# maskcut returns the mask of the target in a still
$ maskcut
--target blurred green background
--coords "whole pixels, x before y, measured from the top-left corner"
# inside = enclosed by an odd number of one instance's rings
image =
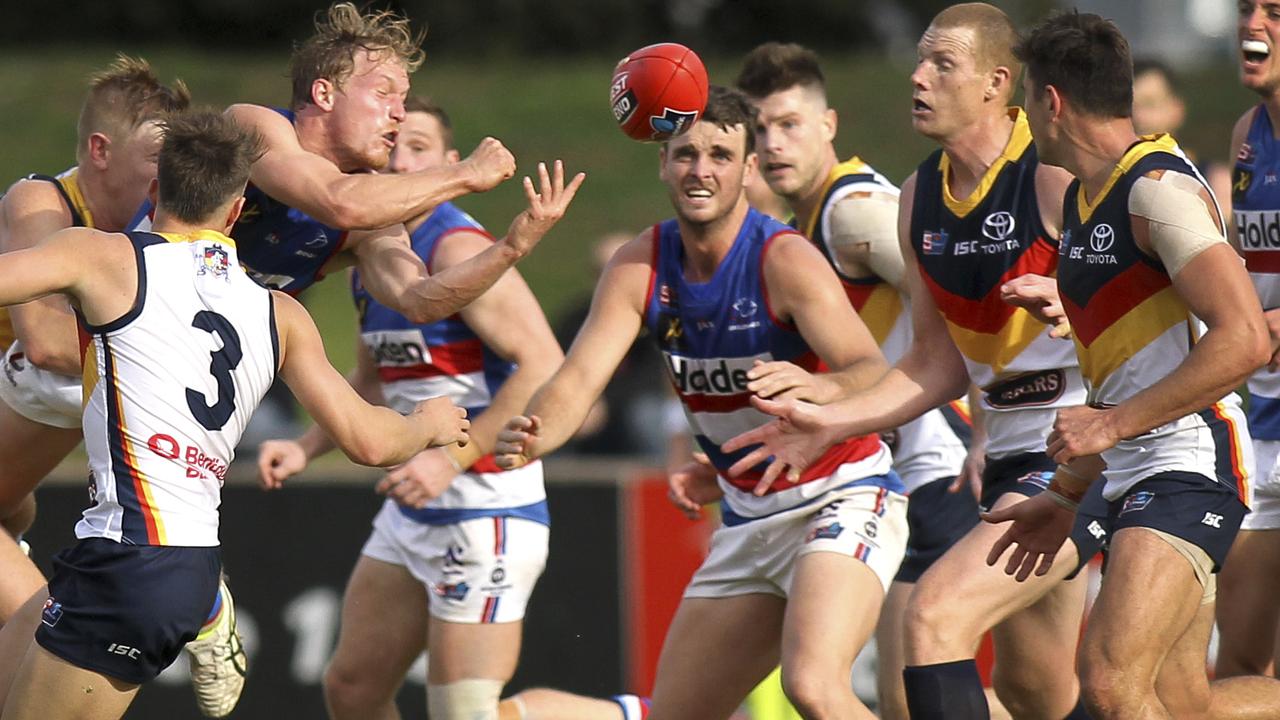
[[[522,173],[532,172],[539,160],[563,157],[570,171],[584,170],[589,177],[568,215],[520,267],[552,320],[563,307],[590,290],[594,280],[588,247],[600,235],[617,229],[633,233],[669,215],[669,205],[657,177],[657,147],[630,141],[616,129],[606,100],[614,57],[562,59],[484,60],[466,64],[430,58],[413,79],[414,92],[431,95],[453,115],[459,147],[465,155],[485,134],[501,138],[515,153]],[[57,172],[74,163],[75,123],[87,75],[112,61],[114,48],[53,51],[47,48],[39,53],[0,54],[0,143],[0,178],[5,186],[28,172]],[[839,111],[841,123],[837,146],[842,156],[858,154],[899,183],[933,147],[909,128],[910,62],[895,63],[880,55],[827,55],[823,56],[832,105]],[[287,54],[212,53],[184,48],[127,49],[150,60],[164,79],[180,77],[189,84],[197,104],[221,107],[232,102],[283,103],[288,96]],[[1182,78],[1190,119],[1179,140],[1200,157],[1225,161],[1231,125],[1255,99],[1239,86],[1232,65],[1212,65]],[[324,333],[331,359],[343,371],[353,363],[354,317],[343,280],[335,277],[310,289],[304,298]],[[462,198],[458,203],[498,235],[524,205],[520,185],[513,180],[486,194]],[[713,83],[730,84],[736,74],[736,57],[706,58]]]

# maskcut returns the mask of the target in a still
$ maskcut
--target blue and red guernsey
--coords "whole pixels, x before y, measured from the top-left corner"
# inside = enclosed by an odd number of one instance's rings
[[[1280,309],[1280,143],[1276,140],[1270,116],[1262,104],[1254,112],[1247,136],[1235,160],[1232,190],[1232,205],[1237,242],[1264,310]],[[1251,437],[1263,440],[1280,440],[1280,371],[1273,371],[1263,367],[1250,378],[1248,385],[1250,396],[1248,419]]]
[[[1059,292],[1072,327],[1091,406],[1110,407],[1124,402],[1168,376],[1183,362],[1205,330],[1180,297],[1162,263],[1138,247],[1131,221],[1128,196],[1136,179],[1157,171],[1182,173],[1194,177],[1207,189],[1207,184],[1169,135],[1144,138],[1129,148],[1096,198],[1087,201],[1078,179],[1069,186],[1064,207],[1064,232],[1061,244]],[[1105,498],[1116,499],[1139,481],[1162,471],[1194,472],[1233,488],[1247,505],[1249,500],[1250,447],[1238,397],[1232,392],[1210,406],[1163,425],[1136,438],[1124,440],[1101,454],[1107,464]]]
[[[353,273],[352,294],[359,312],[362,342],[374,358],[384,398],[390,408],[408,414],[421,401],[444,395],[466,410],[473,419],[485,410],[517,366],[494,353],[458,314],[428,324],[416,324],[372,298],[361,284],[359,274]],[[420,523],[447,524],[480,517],[511,516],[549,524],[541,466],[539,462],[511,471],[501,471],[491,455],[484,456],[455,479],[446,491],[421,510],[399,506],[400,513]],[[474,219],[449,202],[440,205],[411,235],[412,248],[430,270],[439,245],[449,236],[462,231],[490,236]]]
[[[956,200],[949,188],[950,161],[945,153],[936,150],[918,169],[909,237],[921,276],[965,362],[971,380],[983,390],[984,421],[989,437],[986,454],[996,458],[1043,450],[1058,407],[1082,404],[1084,392],[1072,343],[1049,336],[1049,328],[1026,311],[1002,301],[999,290],[1005,282],[1025,274],[1052,276],[1057,272],[1058,245],[1043,224],[1036,196],[1037,154],[1024,113],[1019,109],[1010,109],[1014,127],[1006,147],[968,198]]]
[[[324,224],[301,211],[272,198],[250,182],[245,191],[245,205],[230,234],[240,249],[242,263],[250,277],[265,287],[296,295],[325,276],[324,266],[343,249],[348,232]],[[154,213],[154,206],[147,200],[129,227],[136,230],[150,230],[150,221]],[[293,122],[294,112],[276,108],[277,112]]]
[[[765,424],[773,418],[751,407],[746,375],[756,360],[791,362],[813,373],[827,370],[793,324],[777,318],[770,307],[762,264],[773,239],[795,230],[750,209],[733,245],[708,283],[690,283],[684,279],[684,249],[677,222],[672,219],[655,226],[651,277],[644,320],[664,357],[672,384],[681,400],[699,446],[719,472],[729,512],[743,518],[758,517],[800,505],[832,489],[853,484],[876,484],[902,493],[901,481],[890,472],[890,454],[877,435],[858,436],[836,445],[806,470],[797,483],[779,477],[763,498],[750,494],[767,465],[763,463],[736,478],[728,478],[727,469],[753,447],[729,454],[720,451],[720,444],[745,431]]]
[[[419,401],[445,395],[467,411],[471,419],[487,409],[494,395],[515,369],[515,365],[495,354],[457,314],[432,323],[418,324],[375,300],[361,284],[359,272],[352,274],[353,297],[359,314],[362,340],[373,355],[388,406],[407,414]],[[412,247],[429,269],[440,242],[453,233],[465,231],[489,235],[475,220],[451,203],[442,203],[411,235]],[[485,456],[473,469],[487,472],[499,471],[491,456]]]

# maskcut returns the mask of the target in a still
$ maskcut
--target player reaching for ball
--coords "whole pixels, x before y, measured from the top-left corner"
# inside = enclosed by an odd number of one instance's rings
[[[498,463],[505,467],[517,467],[555,450],[570,437],[643,325],[658,344],[701,446],[713,463],[692,468],[702,485],[717,483],[724,496],[723,523],[713,537],[710,553],[686,589],[659,659],[651,716],[695,720],[728,717],[746,695],[781,660],[784,687],[791,702],[809,716],[872,717],[853,695],[849,680],[853,659],[874,629],[884,591],[902,559],[906,538],[905,498],[885,446],[876,435],[855,437],[835,447],[799,481],[776,484],[768,493],[752,493],[756,476],[730,483],[723,475],[738,455],[721,454],[717,445],[742,428],[767,419],[749,406],[746,372],[760,362],[791,361],[812,372],[789,392],[819,401],[874,381],[887,368],[874,341],[850,305],[828,263],[805,237],[749,208],[742,187],[757,180],[754,141],[755,110],[741,93],[713,86],[704,115],[686,132],[661,148],[659,169],[677,216],[642,233],[615,254],[598,285],[591,310],[562,367],[499,436]]]
[[[369,399],[408,413],[419,400],[443,394],[475,415],[469,445],[428,449],[389,473],[381,484],[388,495],[349,581],[344,598],[341,633],[323,682],[326,705],[333,720],[385,717],[394,713],[395,696],[415,658],[428,648],[427,704],[432,718],[490,717],[498,708],[500,692],[517,667],[527,601],[546,563],[549,517],[540,463],[501,473],[489,455],[504,420],[524,406],[535,389],[557,369],[564,357],[532,293],[514,270],[456,316],[428,324],[415,324],[369,297],[358,273],[353,278],[353,292],[359,313],[360,344],[353,384]],[[459,162],[449,118],[442,108],[420,98],[410,98],[389,168],[396,173],[414,172]],[[410,223],[414,248],[433,273],[461,263],[490,246],[493,240],[474,220],[451,202]],[[318,425],[296,440],[270,440],[259,447],[260,478],[266,488],[276,488],[333,445]],[[409,349],[409,354],[385,352],[387,345]]]
[[[31,249],[0,255],[0,305],[12,305],[56,293],[69,295],[89,336],[92,376],[84,418],[92,503],[76,526],[77,544],[56,556],[47,597],[34,596],[0,632],[0,706],[5,720],[105,719],[123,716],[141,684],[154,679],[200,629],[221,579],[218,512],[223,475],[244,426],[278,372],[309,412],[356,462],[384,466],[404,461],[426,446],[466,441],[466,413],[444,398],[427,401],[408,416],[366,404],[328,363],[318,331],[302,306],[286,295],[261,288],[248,278],[238,261],[236,243],[225,235],[240,214],[249,168],[261,151],[258,139],[221,114],[197,113],[169,119],[159,154],[155,232],[107,233],[82,227],[61,230]],[[198,466],[179,460],[194,453],[211,460]]]
[[[433,276],[413,251],[404,223],[443,202],[470,192],[488,191],[515,173],[514,158],[499,141],[487,137],[471,156],[451,166],[401,174],[368,173],[386,166],[403,116],[410,75],[423,61],[422,35],[411,33],[408,20],[389,11],[361,13],[351,2],[334,4],[318,18],[315,34],[296,48],[291,63],[293,93],[289,110],[242,104],[227,111],[236,121],[262,135],[267,152],[253,166],[244,214],[230,234],[241,246],[242,259],[252,276],[265,286],[296,294],[333,271],[355,264],[361,272],[366,287],[376,300],[417,322],[432,322],[454,313],[479,296],[534,247],[557,222],[582,181],[582,174],[556,186],[556,197],[563,200],[552,214],[533,206],[516,216],[506,235],[469,260]],[[136,226],[145,230],[145,206]]]

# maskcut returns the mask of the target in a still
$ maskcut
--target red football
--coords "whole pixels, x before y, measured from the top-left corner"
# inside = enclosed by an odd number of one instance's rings
[[[610,88],[610,101],[615,119],[622,131],[632,138],[643,141],[665,141],[688,130],[704,111],[708,95],[708,77],[705,67],[697,54],[685,46],[674,43],[660,43],[641,48],[621,60],[615,68]]]

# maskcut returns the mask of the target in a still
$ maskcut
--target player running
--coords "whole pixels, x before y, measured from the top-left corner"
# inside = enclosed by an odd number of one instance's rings
[[[1055,472],[1043,450],[1056,408],[1080,405],[1085,398],[1073,347],[1024,310],[1004,303],[1002,294],[1055,273],[1063,191],[1069,178],[1062,171],[1040,165],[1024,112],[1008,107],[1021,66],[1012,53],[1018,34],[1006,14],[991,5],[969,2],[939,12],[920,40],[918,65],[913,75],[913,127],[942,146],[903,185],[899,230],[912,302],[914,338],[908,352],[877,385],[823,408],[796,400],[753,400],[754,405],[783,419],[733,439],[723,447],[727,453],[764,442],[736,464],[735,473],[775,455],[763,484],[803,471],[831,444],[851,435],[893,427],[964,393],[970,379],[982,389],[987,442],[981,506],[1005,509],[1044,491]],[[1083,718],[1073,660],[1084,599],[1083,579],[1063,583],[1097,552],[1103,534],[1100,497],[1095,518],[1084,516],[1061,551],[1063,561],[1049,574],[1021,584],[986,566],[985,557],[1001,530],[980,523],[922,575],[905,611],[905,687],[912,720],[988,717],[988,710],[974,656],[980,638],[991,629],[998,660],[993,677],[996,694],[1014,718]]]
[[[0,202],[0,249],[7,252],[29,248],[54,232],[70,227],[85,227],[108,231],[123,231],[154,177],[160,141],[158,124],[164,116],[187,109],[190,96],[181,81],[165,87],[146,61],[120,56],[111,67],[93,76],[78,122],[77,165],[56,176],[33,175],[13,185]],[[0,509],[9,532],[20,535],[33,521],[34,487],[82,440],[82,369],[75,317],[64,296],[52,296],[8,309],[14,338],[0,366]],[[234,603],[224,585],[217,591],[205,628],[188,647],[193,685],[201,713],[215,718],[233,710],[244,684],[245,660],[235,628]],[[34,565],[7,543],[0,543],[0,619],[7,621],[46,581]]]
[[[324,677],[325,704],[334,720],[394,716],[394,698],[409,667],[425,648],[431,648],[426,699],[432,718],[493,717],[501,692],[517,666],[525,605],[546,562],[549,518],[540,462],[512,471],[499,471],[490,454],[504,420],[521,411],[535,390],[557,369],[564,356],[534,296],[519,275],[511,271],[457,315],[428,324],[416,324],[371,298],[357,272],[352,281],[362,340],[352,384],[368,399],[407,413],[422,399],[443,395],[467,410],[473,419],[469,444],[426,450],[388,474],[379,488],[389,494],[348,583],[338,644]],[[459,264],[490,247],[493,240],[480,225],[450,202],[409,223],[414,249],[433,274]],[[452,127],[444,109],[411,96],[389,167],[395,173],[415,172],[458,163]],[[265,487],[276,488],[333,445],[317,425],[296,441],[268,441],[259,448],[259,474]]]
[[[1083,639],[1080,662],[1084,698],[1092,718],[1224,717],[1241,702],[1274,717],[1277,683],[1261,678],[1235,678],[1210,686],[1204,667],[1212,623],[1215,573],[1222,567],[1248,505],[1252,450],[1235,388],[1271,356],[1266,322],[1241,264],[1224,239],[1225,224],[1206,181],[1168,135],[1138,137],[1131,122],[1132,69],[1127,42],[1113,24],[1095,15],[1063,12],[1038,26],[1017,49],[1028,70],[1024,83],[1028,112],[1044,161],[1066,168],[1078,178],[1067,190],[1058,282],[1061,303],[1071,324],[1089,394],[1089,406],[1059,409],[1046,452],[1063,465],[1100,454],[1106,465],[1109,547],[1107,570]],[[1027,502],[990,513],[990,522],[1014,521],[989,554],[992,565],[1014,544],[1005,569],[1021,578],[1047,572],[1073,520],[1073,510],[1093,480],[1092,474],[1059,473],[1050,491]]]
[[[496,140],[487,137],[469,158],[445,167],[400,174],[370,173],[386,166],[403,117],[410,74],[422,64],[421,35],[412,33],[408,20],[388,11],[361,13],[352,3],[335,3],[317,19],[315,33],[295,49],[291,62],[292,96],[289,110],[242,104],[230,107],[228,114],[263,137],[266,151],[252,168],[245,212],[230,235],[240,243],[242,258],[252,276],[265,286],[296,294],[333,271],[355,264],[373,298],[418,323],[445,318],[479,296],[540,241],[553,224],[534,222],[527,210],[516,217],[506,234],[478,255],[437,275],[429,275],[421,259],[412,251],[404,223],[461,194],[488,190],[514,174],[514,157]],[[580,174],[569,183],[575,192],[584,177]],[[139,217],[137,227],[146,228],[145,217]]]
[[[156,677],[199,630],[219,583],[218,508],[221,483],[240,433],[278,371],[311,414],[357,462],[384,466],[404,461],[427,445],[466,441],[466,414],[444,398],[426,402],[408,417],[364,403],[328,363],[315,325],[297,301],[254,284],[239,265],[235,243],[225,235],[241,210],[249,167],[260,152],[257,139],[223,116],[203,113],[167,119],[158,165],[158,204],[154,233],[107,233],[85,228],[63,229],[31,249],[0,255],[0,304],[10,305],[61,292],[70,296],[90,337],[92,359],[84,426],[90,466],[92,504],[76,527],[77,544],[57,556],[47,595],[33,597],[0,633],[5,659],[22,659],[0,682],[5,720],[120,717],[142,684]]]
[[[723,524],[713,536],[710,554],[691,580],[668,633],[658,666],[651,716],[666,718],[726,718],[781,659],[784,687],[791,702],[809,716],[871,716],[854,696],[848,682],[854,657],[873,631],[883,595],[901,560],[906,541],[906,501],[886,448],[876,435],[858,436],[836,446],[798,481],[778,483],[766,493],[753,493],[754,475],[730,483],[723,474],[738,455],[723,454],[717,446],[733,434],[766,418],[749,407],[748,372],[759,362],[793,362],[812,373],[828,366],[834,371],[795,377],[791,392],[820,401],[868,384],[886,369],[872,338],[853,310],[828,264],[806,238],[748,207],[742,186],[755,180],[754,109],[741,93],[713,86],[705,112],[688,132],[663,146],[659,166],[677,216],[641,234],[615,254],[598,285],[592,309],[563,366],[498,437],[498,465],[516,468],[555,450],[570,437],[643,324],[658,343],[701,447],[712,463],[687,469],[704,485],[718,479]]]
[[[897,237],[898,189],[857,156],[840,163],[834,145],[838,119],[827,103],[825,81],[816,54],[798,44],[763,43],[746,56],[736,84],[750,96],[760,113],[756,134],[762,176],[769,187],[787,201],[795,217],[794,224],[824,253],[843,283],[844,290],[890,363],[898,361],[910,344],[910,312],[903,275],[904,263]],[[910,529],[906,557],[887,593],[877,632],[878,711],[885,717],[907,716],[902,681],[902,613],[916,582],[929,566],[979,521],[976,499],[970,492],[948,492],[966,460],[966,449],[940,410],[932,410],[888,434],[895,467],[909,494],[908,517]],[[780,375],[805,372],[790,364],[776,363],[750,370],[748,388],[762,397],[770,397],[773,383]],[[983,446],[979,442],[973,460],[979,474]]]

